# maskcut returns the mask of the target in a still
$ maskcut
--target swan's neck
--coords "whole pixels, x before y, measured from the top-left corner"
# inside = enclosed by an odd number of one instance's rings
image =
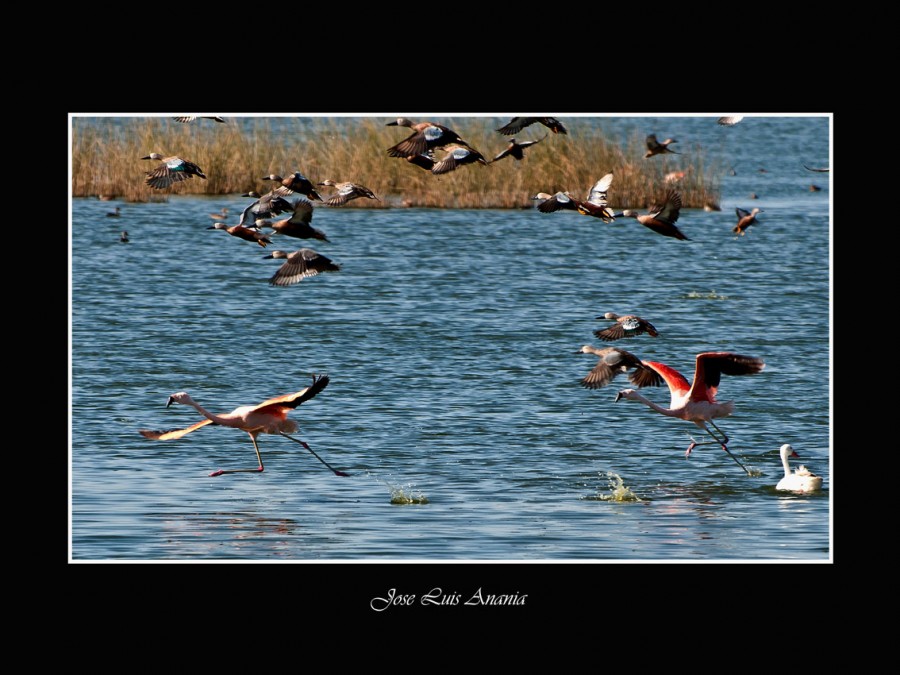
[[[661,414],[672,417],[677,417],[678,415],[677,411],[663,407],[648,399],[636,391],[632,393],[632,397],[648,406]]]
[[[788,456],[788,454],[782,454],[782,461],[785,474],[785,478],[791,477],[791,471]]]

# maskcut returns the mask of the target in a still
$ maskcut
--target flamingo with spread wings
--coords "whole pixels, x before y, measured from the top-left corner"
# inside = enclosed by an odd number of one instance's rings
[[[249,469],[218,470],[208,474],[212,477],[230,473],[247,472],[263,472],[264,468],[256,438],[261,433],[282,435],[300,444],[309,451],[336,475],[341,476],[349,475],[332,467],[320,457],[303,441],[288,435],[297,431],[299,427],[296,422],[287,418],[287,414],[304,402],[314,397],[328,385],[330,377],[326,374],[318,377],[314,375],[312,385],[298,392],[272,398],[253,406],[241,406],[229,413],[218,414],[210,413],[197,403],[185,392],[177,392],[169,397],[166,408],[175,402],[194,407],[205,419],[186,428],[163,431],[139,430],[144,437],[154,440],[172,440],[180,438],[209,424],[214,424],[239,429],[246,432],[250,435],[259,463],[258,468]]]
[[[728,436],[711,420],[730,416],[734,409],[734,401],[718,402],[715,398],[722,375],[749,375],[761,372],[765,365],[761,359],[729,352],[705,352],[697,355],[693,382],[689,383],[685,377],[673,368],[659,362],[642,361],[643,365],[657,372],[665,381],[669,388],[671,396],[670,408],[665,408],[651,401],[633,389],[625,389],[618,392],[615,402],[623,398],[639,401],[663,415],[692,422],[705,431],[749,474],[748,470],[727,449]],[[711,443],[692,440],[686,452],[686,458],[696,445]],[[713,433],[707,425],[712,426],[718,434]]]

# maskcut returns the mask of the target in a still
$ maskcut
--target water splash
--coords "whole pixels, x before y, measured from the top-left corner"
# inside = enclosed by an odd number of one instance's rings
[[[599,491],[596,495],[584,497],[584,499],[605,501],[628,502],[639,502],[644,501],[639,497],[628,487],[624,483],[623,479],[617,474],[613,472],[607,472],[608,485],[610,490],[610,494],[605,494]]]
[[[391,504],[399,504],[403,505],[410,504],[426,504],[430,502],[425,495],[420,491],[413,489],[411,485],[407,485],[408,493],[402,487],[392,487]]]
[[[367,471],[367,475],[371,476],[384,485],[391,491],[391,498],[390,503],[403,505],[414,504],[427,504],[430,502],[424,494],[410,483],[403,487],[395,485]]]

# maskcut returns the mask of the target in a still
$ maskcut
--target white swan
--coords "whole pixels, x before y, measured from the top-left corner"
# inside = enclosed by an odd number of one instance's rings
[[[790,456],[799,457],[790,444],[783,444],[780,449],[780,454],[785,474],[776,486],[776,490],[803,492],[810,492],[820,490],[823,482],[823,478],[812,473],[802,464],[793,474],[790,469],[789,460]]]

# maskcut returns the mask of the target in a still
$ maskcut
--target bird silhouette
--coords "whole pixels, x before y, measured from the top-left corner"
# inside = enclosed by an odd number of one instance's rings
[[[172,118],[176,121],[183,123],[189,123],[199,119],[210,119],[216,122],[221,123],[225,123],[225,119],[221,117],[217,116],[176,116]]]
[[[671,153],[674,154],[680,154],[669,148],[669,144],[676,143],[678,140],[669,138],[663,141],[658,141],[655,134],[651,134],[646,137],[646,142],[647,152],[644,156],[644,158],[649,158],[659,154]]]
[[[554,117],[513,117],[507,124],[497,129],[498,132],[505,135],[513,135],[518,133],[524,128],[536,123],[542,124],[556,134],[567,134],[567,130],[561,122]]]
[[[524,159],[524,150],[540,142],[546,138],[547,134],[541,138],[534,140],[519,142],[515,138],[511,138],[507,147],[493,158],[489,163],[492,163],[509,156],[518,161]]]

